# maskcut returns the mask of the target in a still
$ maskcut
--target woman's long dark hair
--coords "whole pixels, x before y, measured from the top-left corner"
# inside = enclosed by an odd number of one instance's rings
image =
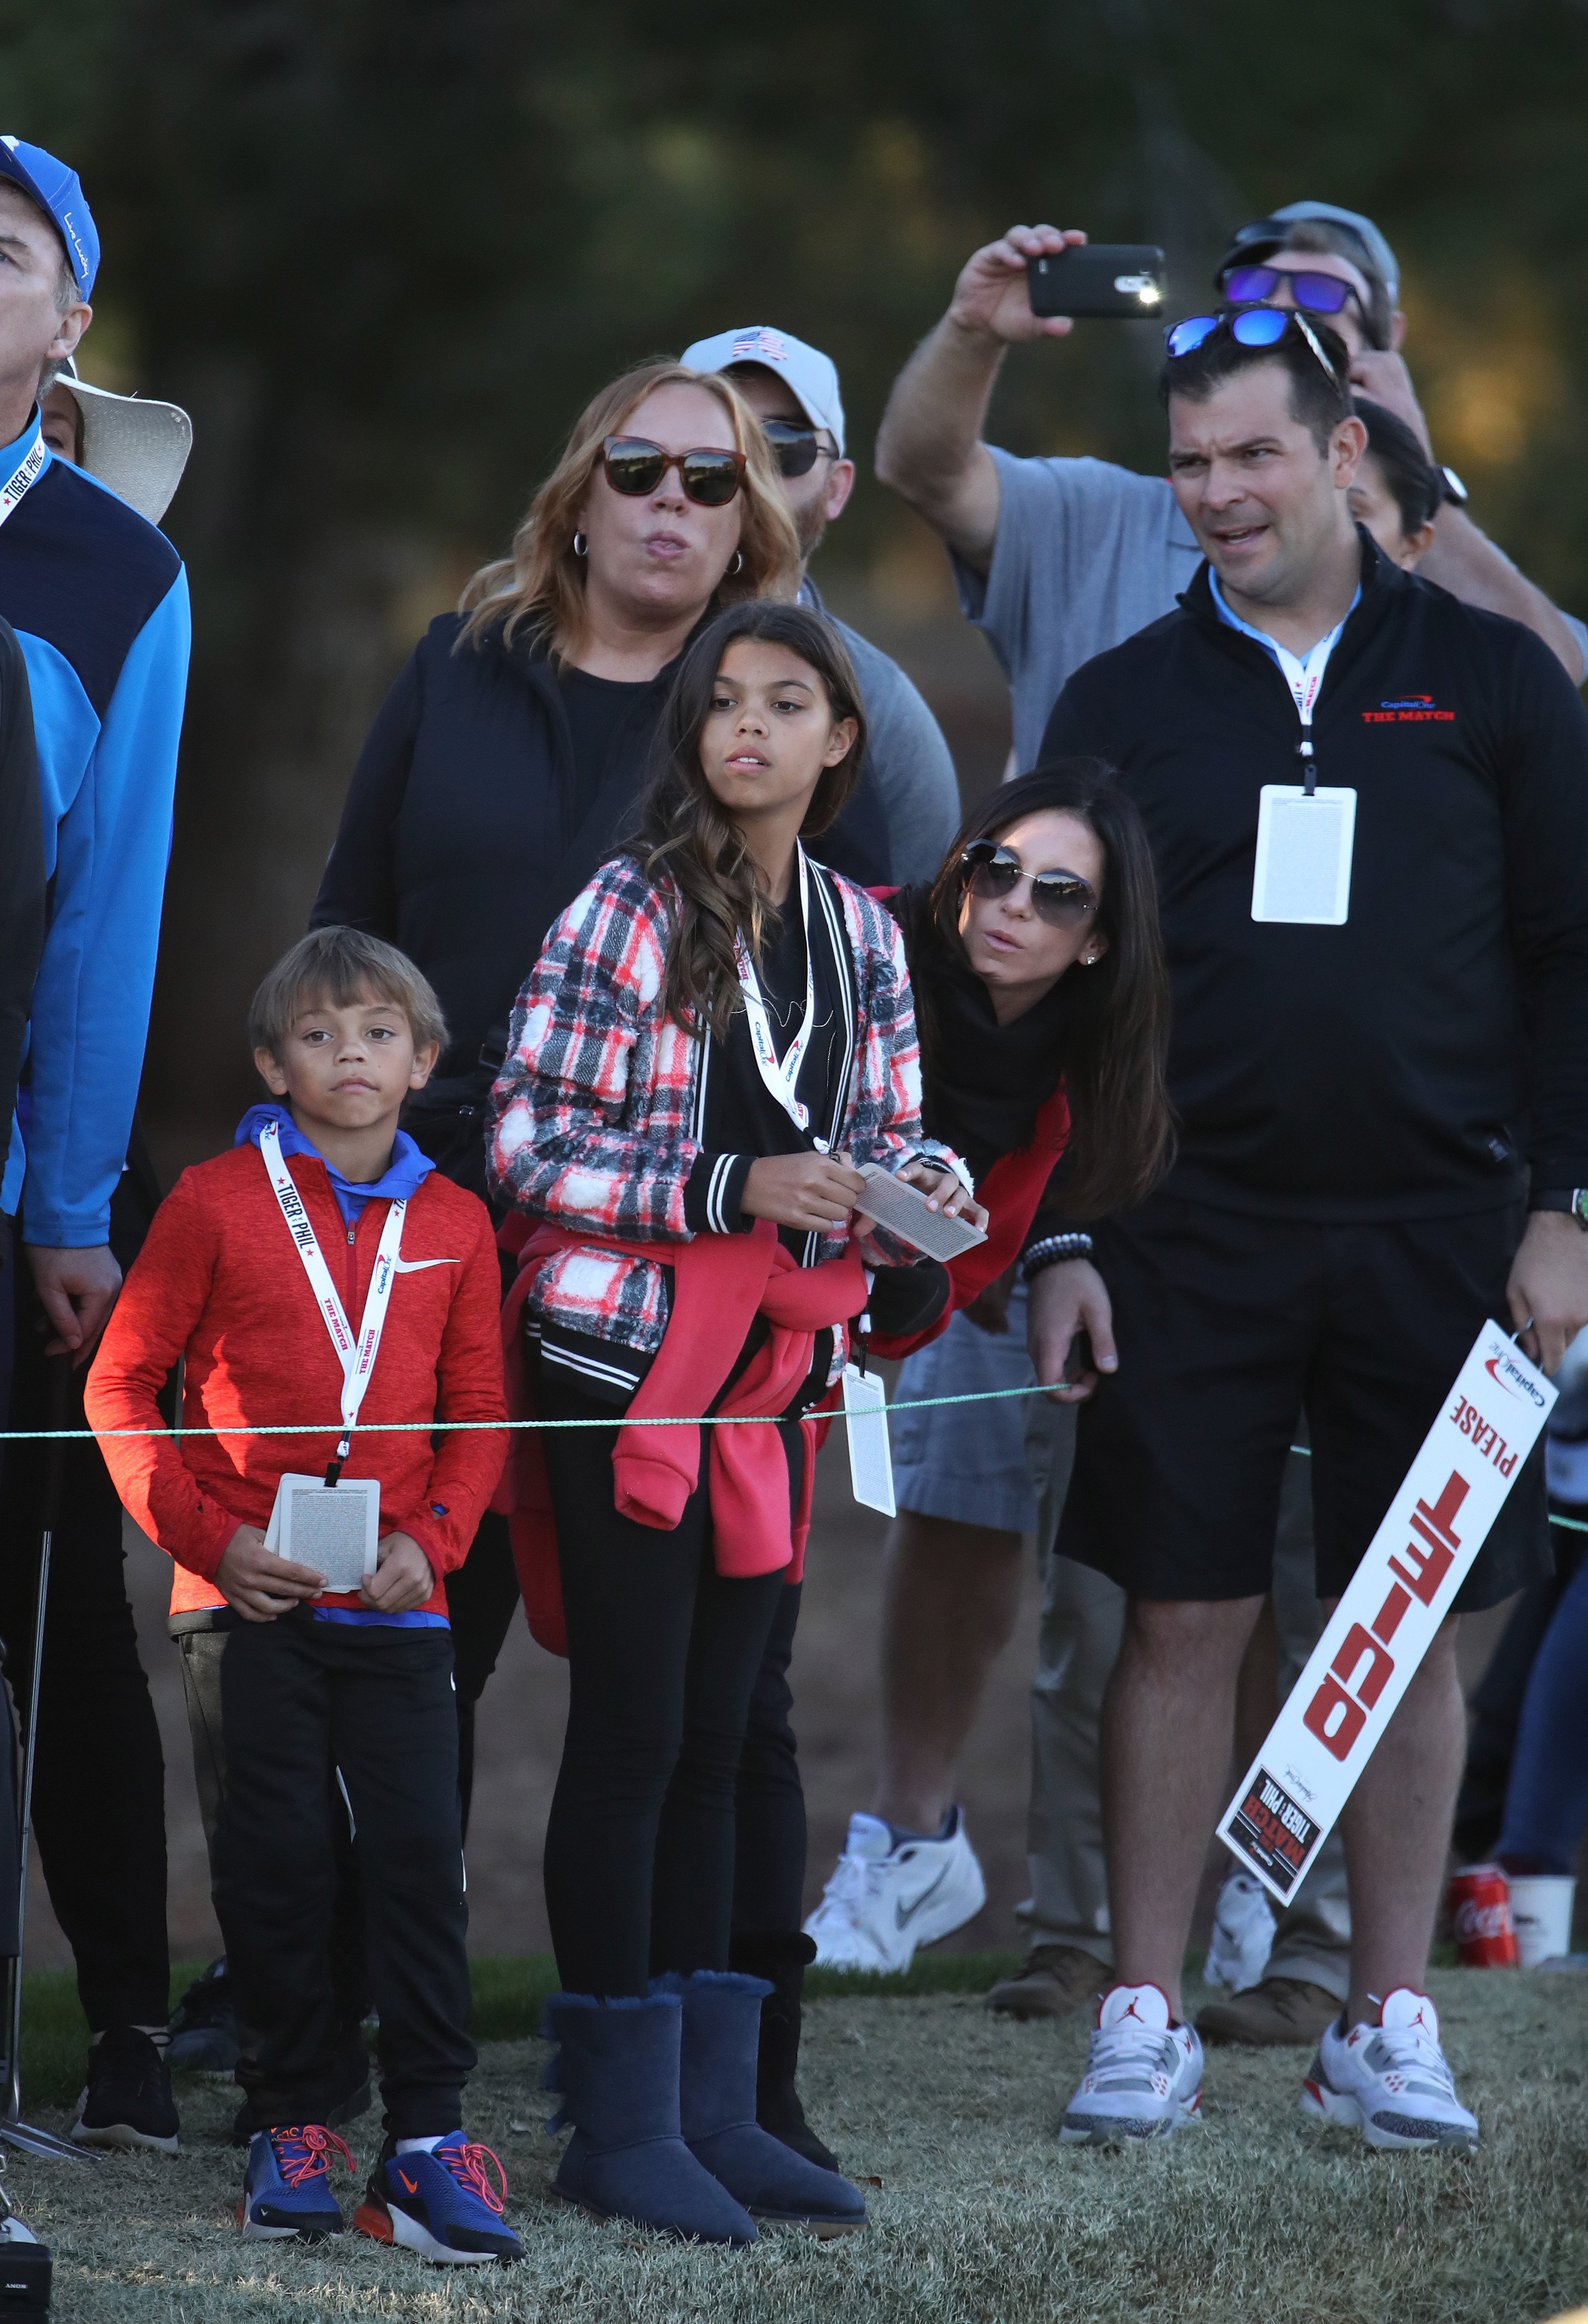
[[[801,829],[801,839],[813,838],[831,825],[854,789],[865,749],[865,724],[858,681],[840,636],[823,616],[794,604],[759,599],[731,607],[702,632],[683,659],[662,714],[662,765],[641,806],[634,848],[649,877],[668,879],[679,894],[667,948],[663,1001],[665,1012],[723,1036],[740,999],[734,954],[735,937],[742,932],[754,958],[780,924],[778,913],[757,885],[755,867],[739,828],[711,793],[701,763],[700,742],[721,661],[730,646],[741,640],[780,646],[814,670],[824,688],[833,720],[855,719],[858,734],[843,758],[822,773]]]
[[[1108,946],[1092,969],[1073,968],[1066,973],[1062,1066],[1072,1125],[1061,1200],[1065,1213],[1084,1219],[1137,1203],[1148,1193],[1172,1157],[1173,1129],[1165,1076],[1170,1001],[1158,912],[1155,872],[1142,817],[1111,769],[1098,761],[1071,759],[1043,765],[990,793],[968,816],[933,884],[926,923],[930,938],[964,958],[958,921],[964,893],[959,855],[976,839],[997,838],[1031,814],[1056,811],[1070,814],[1093,832],[1105,852],[1103,890],[1094,927]],[[921,1027],[924,1073],[931,1078],[934,1032],[928,1009]]]

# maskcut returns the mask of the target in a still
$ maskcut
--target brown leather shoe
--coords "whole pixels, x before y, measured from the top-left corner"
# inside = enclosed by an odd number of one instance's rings
[[[1273,1975],[1225,2001],[1206,2006],[1196,2019],[1196,2027],[1204,2043],[1215,2045],[1270,2046],[1313,2046],[1342,2013],[1339,1999],[1315,1983]]]
[[[1110,1971],[1094,1955],[1078,1948],[1051,1941],[1033,1948],[1019,1976],[997,1982],[986,1996],[986,2006],[994,2013],[1008,2015],[1021,2020],[1060,2018],[1090,2003],[1109,1980]]]

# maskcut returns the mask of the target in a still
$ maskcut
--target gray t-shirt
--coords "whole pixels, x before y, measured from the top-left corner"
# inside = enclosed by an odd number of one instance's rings
[[[1020,458],[989,446],[998,474],[1002,501],[991,565],[985,578],[953,556],[951,561],[961,607],[968,618],[987,636],[1010,683],[1017,772],[1033,766],[1056,696],[1075,669],[1172,610],[1201,560],[1201,552],[1165,478],[1144,476],[1095,458]]]
[[[867,724],[868,762],[881,798],[887,826],[893,881],[900,885],[934,878],[959,827],[961,808],[953,761],[939,725],[923,696],[897,663],[846,623],[829,614],[849,652],[860,687]],[[826,612],[814,585],[806,577],[800,600],[816,611]]]
[[[1034,766],[1051,707],[1072,671],[1171,611],[1201,561],[1201,553],[1166,478],[1144,476],[1095,458],[1020,458],[989,446],[1001,484],[1000,512],[991,566],[985,579],[955,557],[950,559],[962,611],[988,638],[1010,682],[1017,772]],[[1588,663],[1588,628],[1568,614],[1565,618]]]

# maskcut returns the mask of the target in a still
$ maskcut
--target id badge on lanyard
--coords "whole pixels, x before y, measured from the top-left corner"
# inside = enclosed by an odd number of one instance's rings
[[[309,1281],[321,1316],[343,1371],[342,1434],[324,1482],[334,1488],[351,1449],[351,1438],[377,1356],[396,1273],[406,1204],[402,1199],[391,1201],[383,1228],[362,1320],[355,1338],[300,1195],[281,1156],[278,1129],[272,1121],[261,1133],[260,1150],[282,1214]]]
[[[1305,779],[1301,785],[1263,785],[1261,789],[1251,915],[1254,921],[1294,925],[1342,926],[1348,917],[1357,794],[1354,788],[1317,787],[1311,735],[1312,714],[1329,657],[1344,626],[1342,622],[1301,659],[1275,644],[1301,724]]]
[[[805,943],[806,975],[803,1016],[798,1030],[781,1059],[778,1056],[755,967],[742,937],[736,938],[735,956],[754,1056],[760,1077],[771,1095],[802,1132],[810,1130],[810,1111],[796,1096],[797,1084],[812,1034],[815,1014],[814,985],[810,927],[808,863],[803,849],[796,841],[799,897]]]

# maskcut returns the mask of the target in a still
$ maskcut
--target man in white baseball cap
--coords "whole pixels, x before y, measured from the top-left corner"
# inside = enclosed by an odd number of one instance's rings
[[[857,471],[845,451],[845,426],[838,372],[831,358],[791,334],[766,326],[748,326],[693,343],[680,359],[694,370],[727,374],[759,419],[772,446],[807,568],[800,602],[825,612],[807,567],[829,525],[841,513],[852,493]],[[859,678],[867,717],[868,762],[886,813],[893,880],[900,884],[933,878],[959,824],[959,800],[952,761],[935,717],[900,665],[848,625],[837,621]]]

